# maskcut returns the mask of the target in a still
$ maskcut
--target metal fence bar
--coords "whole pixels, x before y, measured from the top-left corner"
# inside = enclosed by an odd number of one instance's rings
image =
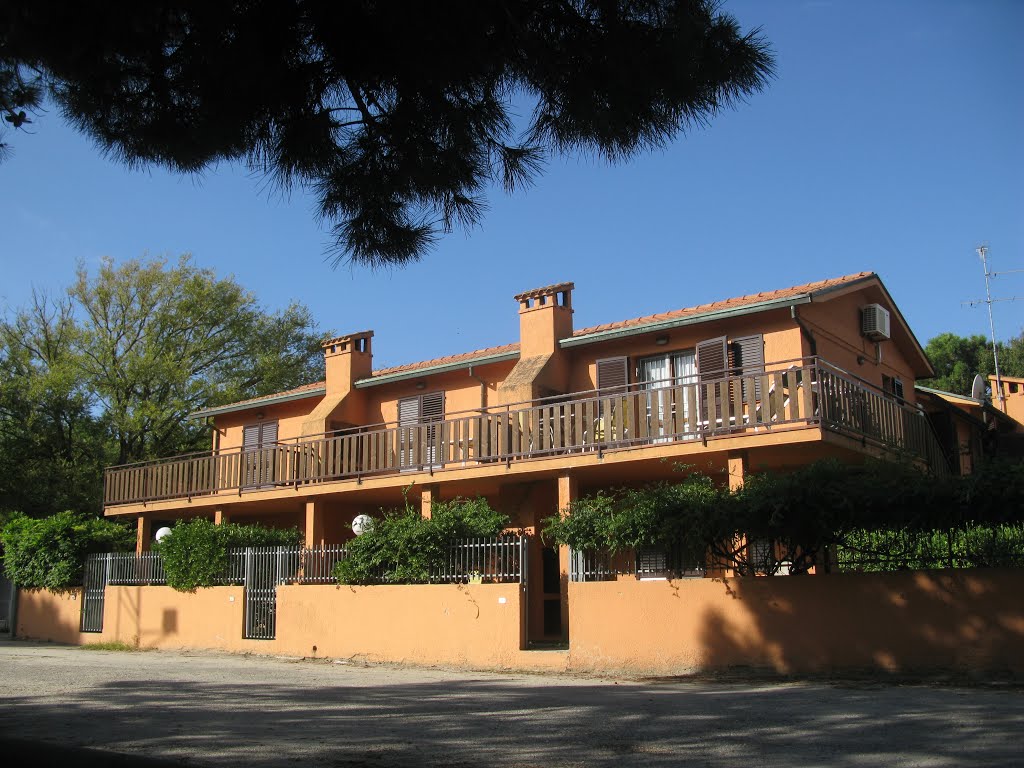
[[[492,583],[523,582],[525,578],[523,569],[526,537],[517,535],[469,538],[450,546],[446,562],[430,576],[431,583],[449,583],[486,582]]]

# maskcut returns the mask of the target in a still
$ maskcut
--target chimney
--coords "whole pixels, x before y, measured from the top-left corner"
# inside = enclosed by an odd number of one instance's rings
[[[325,357],[327,398],[331,398],[334,394],[346,394],[354,388],[355,381],[370,376],[372,369],[372,358],[371,341],[374,331],[364,331],[326,340],[323,344]]]
[[[571,297],[574,283],[568,282],[536,289],[519,294],[514,297],[519,304],[520,334],[520,359],[544,355],[552,355],[558,351],[558,342],[571,336],[573,331]]]
[[[372,374],[371,331],[364,331],[326,340],[323,344],[326,373],[326,393],[323,399],[303,422],[302,435],[322,434],[332,428],[332,422],[339,421],[345,424],[358,425],[365,422],[365,399],[362,392],[355,390],[355,382]]]
[[[514,297],[519,304],[520,334],[520,358],[498,389],[500,403],[520,403],[557,394],[568,392],[569,376],[568,362],[557,344],[560,340],[572,336],[572,319],[571,294],[574,287],[573,283],[562,283],[525,292]]]

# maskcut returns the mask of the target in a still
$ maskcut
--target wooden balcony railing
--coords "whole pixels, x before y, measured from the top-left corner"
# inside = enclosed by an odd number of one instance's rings
[[[684,383],[670,381],[650,383],[527,404],[455,414],[441,420],[409,425],[385,425],[336,434],[307,437],[254,450],[233,450],[193,455],[108,469],[105,476],[105,504],[110,505],[318,483],[383,474],[515,462],[566,453],[610,450],[681,441],[708,440],[802,424],[816,424],[925,461],[934,471],[945,473],[949,467],[927,419],[920,411],[821,361],[811,360],[783,369]]]

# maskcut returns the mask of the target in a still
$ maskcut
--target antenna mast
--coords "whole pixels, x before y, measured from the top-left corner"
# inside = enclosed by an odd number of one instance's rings
[[[1003,404],[1004,397],[998,355],[997,343],[995,334],[990,285],[990,280],[991,274],[988,267],[987,260],[987,246],[983,245],[975,248],[982,262],[985,277],[986,297],[985,302],[987,307],[994,361],[996,381],[996,387],[998,391],[998,397],[1001,407]],[[1002,407],[1001,410],[1006,410]]]
[[[985,302],[987,307],[994,361],[996,384],[1000,409],[1005,411],[1003,388],[999,364],[998,351],[993,316],[992,303],[1002,301],[1018,301],[1023,297],[1015,297],[992,299],[990,285],[990,279],[1000,274],[1017,273],[1024,271],[1020,269],[1000,272],[990,272],[987,261],[988,246],[977,246],[976,251],[982,261],[985,279],[986,296],[984,300],[969,301],[963,303],[972,306]]]

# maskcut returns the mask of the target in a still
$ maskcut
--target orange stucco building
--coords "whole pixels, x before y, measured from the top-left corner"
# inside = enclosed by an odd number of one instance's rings
[[[138,519],[138,549],[147,549],[157,526],[192,517],[300,527],[309,547],[344,542],[357,515],[415,500],[426,516],[434,499],[481,496],[510,517],[512,527],[532,532],[579,494],[671,477],[681,465],[691,466],[735,486],[751,471],[792,468],[826,456],[856,463],[868,455],[909,454],[939,473],[961,468],[937,438],[912,382],[933,373],[926,356],[879,277],[867,272],[577,330],[573,324],[574,284],[553,285],[516,295],[521,334],[515,343],[384,369],[373,369],[373,331],[353,333],[325,341],[326,379],[293,390],[198,412],[212,428],[212,451],[107,470],[105,514]],[[567,633],[567,553],[549,549],[532,537],[528,602],[530,640],[559,639]]]

